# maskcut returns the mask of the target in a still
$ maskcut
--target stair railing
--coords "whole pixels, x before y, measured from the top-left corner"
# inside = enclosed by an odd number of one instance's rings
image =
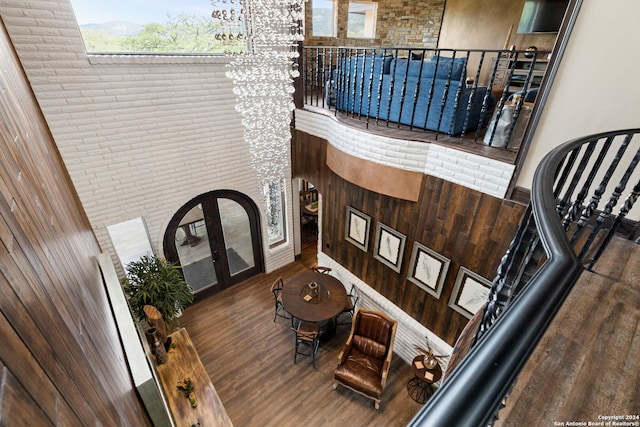
[[[639,128],[594,134],[572,140],[554,149],[542,160],[535,173],[530,203],[519,228],[498,269],[474,343],[466,356],[447,378],[439,389],[408,425],[413,427],[484,426],[493,425],[519,374],[585,267],[591,269],[634,207],[640,192],[640,145]],[[633,226],[637,229],[638,221],[632,221]]]

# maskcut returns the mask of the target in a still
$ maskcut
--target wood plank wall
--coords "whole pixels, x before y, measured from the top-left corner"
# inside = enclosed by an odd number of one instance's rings
[[[292,144],[293,176],[306,179],[318,187],[323,203],[322,250],[452,346],[467,322],[467,318],[448,307],[459,267],[463,266],[490,280],[495,276],[497,268],[517,228],[525,207],[520,204],[496,198],[432,176],[424,175],[419,200],[414,202],[391,198],[359,187],[337,176],[326,165],[326,140],[295,130]],[[451,263],[441,296],[438,300],[406,279],[414,241],[420,243],[449,258]],[[395,272],[374,258],[373,247],[377,222],[382,222],[408,237],[400,273]],[[372,217],[369,249],[366,253],[345,241],[345,207],[348,205]]]
[[[100,249],[20,64],[4,27],[0,24],[0,134],[0,426],[26,426],[151,425],[130,378],[96,259]]]

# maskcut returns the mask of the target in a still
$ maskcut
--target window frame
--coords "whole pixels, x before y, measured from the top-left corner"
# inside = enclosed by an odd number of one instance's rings
[[[320,37],[337,38],[337,25],[338,5],[336,0],[311,0],[311,33],[313,37]],[[324,3],[331,3],[332,7],[331,16],[332,14],[332,30],[331,34],[317,34],[315,28],[316,30],[315,19],[315,10],[314,3],[317,1],[321,1]]]
[[[347,38],[364,39],[375,39],[377,27],[377,23],[378,3],[371,1],[356,0],[354,1],[349,1],[347,17]],[[350,33],[351,28],[350,25],[350,19],[352,14],[360,14],[359,11],[351,11],[353,5],[364,5],[369,6],[373,9],[365,9],[364,17],[363,34],[362,36],[357,36]]]

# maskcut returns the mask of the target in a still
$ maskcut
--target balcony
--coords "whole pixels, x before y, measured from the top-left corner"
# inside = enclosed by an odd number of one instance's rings
[[[302,103],[304,108],[322,114],[331,114],[343,123],[375,133],[398,138],[446,144],[460,149],[514,164],[546,73],[550,51],[476,50],[385,48],[313,47],[304,47],[302,51]]]

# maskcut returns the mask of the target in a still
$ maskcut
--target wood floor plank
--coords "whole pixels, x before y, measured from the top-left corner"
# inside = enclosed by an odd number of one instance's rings
[[[640,399],[638,391],[640,387],[640,360],[637,356],[640,352],[640,280],[639,246],[628,239],[615,238],[605,254],[596,264],[593,272],[584,271],[522,372],[507,402],[507,406],[500,413],[501,420],[495,426],[531,425],[533,420],[539,425],[550,425],[554,422],[578,421],[597,422],[598,416],[607,414],[628,415],[637,414],[640,410]]]
[[[413,376],[410,367],[395,356],[380,410],[375,410],[371,401],[344,388],[332,389],[333,375],[340,349],[349,332],[348,327],[339,327],[334,337],[322,343],[317,360],[317,369],[313,369],[310,358],[302,358],[293,364],[293,334],[286,319],[273,322],[274,301],[269,289],[274,279],[282,275],[285,280],[316,262],[316,255],[304,250],[298,261],[270,274],[263,274],[228,289],[187,309],[181,322],[189,332],[208,373],[235,426],[405,426],[422,407],[407,396],[406,384]],[[523,371],[496,426],[542,425],[569,420],[597,421],[598,414],[634,414],[640,407],[639,393],[640,350],[640,266],[637,261],[639,245],[616,238],[609,254],[597,263],[594,273],[584,272]],[[302,245],[313,248],[315,243],[312,238]]]
[[[287,320],[273,321],[274,301],[269,288],[272,280],[281,275],[286,279],[297,272],[307,270],[301,263],[295,263],[270,274],[264,274],[223,291],[185,310],[181,323],[188,331],[203,363],[231,419],[235,426],[278,426],[301,425],[312,426],[377,425],[384,426],[405,425],[421,407],[408,396],[405,385],[413,375],[409,366],[398,357],[394,357],[380,410],[375,409],[372,401],[341,387],[333,391],[333,372],[337,364],[337,356],[349,332],[347,325],[338,327],[335,335],[321,344],[314,370],[310,358],[299,357],[297,364],[293,363],[293,333]]]
[[[251,426],[303,426],[307,427],[348,426],[405,426],[422,406],[411,399],[406,391],[406,384],[413,376],[410,366],[397,356],[393,358],[388,380],[379,410],[375,410],[373,402],[343,387],[333,390],[333,372],[337,364],[337,356],[349,333],[349,326],[339,326],[334,336],[321,343],[314,370],[310,358],[302,357],[294,364],[294,336],[288,321],[283,319],[273,322],[274,300],[269,288],[274,279],[281,276],[285,279],[306,270],[315,257],[307,252],[301,257],[307,264],[296,262],[269,274],[262,274],[218,293],[186,309],[181,319],[181,326],[186,328],[229,416],[236,427]]]

